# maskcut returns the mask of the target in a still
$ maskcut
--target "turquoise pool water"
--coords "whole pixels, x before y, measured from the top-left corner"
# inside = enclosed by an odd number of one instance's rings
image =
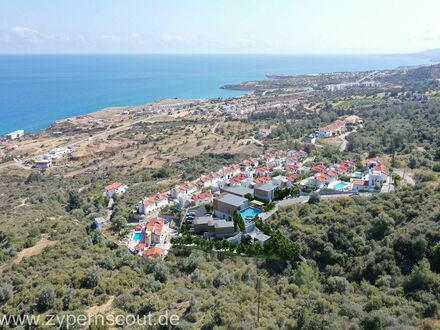
[[[251,217],[253,218],[263,212],[257,208],[249,207],[240,212],[241,215],[244,221],[247,217]]]
[[[136,241],[140,241],[142,237],[142,232],[135,232],[133,236],[133,240]]]
[[[363,173],[361,172],[355,172],[354,175],[354,177],[358,179],[362,179],[363,177]]]
[[[348,187],[349,185],[349,183],[343,182],[341,181],[339,182],[333,186],[335,188],[333,189],[342,190]]]

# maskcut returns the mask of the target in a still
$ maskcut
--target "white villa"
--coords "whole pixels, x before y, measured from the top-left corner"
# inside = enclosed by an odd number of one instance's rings
[[[109,198],[113,197],[116,193],[116,195],[121,195],[127,191],[128,189],[128,185],[122,183],[116,182],[114,183],[109,185],[105,187],[105,190],[104,195]]]

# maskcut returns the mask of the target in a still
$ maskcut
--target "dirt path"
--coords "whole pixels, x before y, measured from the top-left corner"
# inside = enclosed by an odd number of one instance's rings
[[[339,148],[340,153],[341,152],[344,152],[346,149],[348,145],[348,140],[347,142],[346,137],[355,132],[356,132],[356,129],[353,130],[345,133],[339,136],[339,137],[342,142]]]
[[[15,209],[20,208],[28,205],[26,203],[27,199],[28,198],[25,198],[21,200],[20,204],[12,208]]]
[[[13,261],[14,264],[19,264],[22,260],[23,258],[28,257],[34,256],[40,254],[43,250],[46,247],[55,245],[58,241],[51,241],[46,238],[48,237],[42,237],[35,245],[29,248],[24,249],[17,254]]]
[[[112,304],[115,298],[114,296],[110,296],[110,299],[105,303],[101,305],[93,306],[85,310],[85,313],[90,316],[94,315],[95,316],[99,314],[104,314],[112,309]]]
[[[43,250],[45,248],[49,246],[52,246],[58,243],[58,241],[51,241],[46,237],[44,236],[33,246],[29,248],[24,249],[21,251],[17,253],[16,257],[12,260],[12,264],[18,264],[24,259],[22,258],[34,256],[40,254]],[[10,263],[8,262],[0,266],[0,271],[1,271]]]

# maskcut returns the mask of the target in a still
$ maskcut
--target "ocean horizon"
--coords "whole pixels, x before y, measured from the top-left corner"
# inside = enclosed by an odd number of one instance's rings
[[[392,69],[402,66],[410,66],[431,64],[428,59],[419,58],[408,55],[0,55],[0,136],[18,128],[35,133],[47,127],[56,120],[93,112],[109,107],[138,105],[166,98],[194,99],[239,96],[246,92],[221,89],[224,84],[234,84],[250,80],[264,80],[266,74],[311,74],[342,71],[357,71],[387,69]]]

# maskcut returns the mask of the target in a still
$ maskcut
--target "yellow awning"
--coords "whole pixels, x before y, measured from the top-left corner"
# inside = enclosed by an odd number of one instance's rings
[[[256,200],[252,200],[254,201],[250,202],[258,206],[263,206],[264,204],[265,203]]]

